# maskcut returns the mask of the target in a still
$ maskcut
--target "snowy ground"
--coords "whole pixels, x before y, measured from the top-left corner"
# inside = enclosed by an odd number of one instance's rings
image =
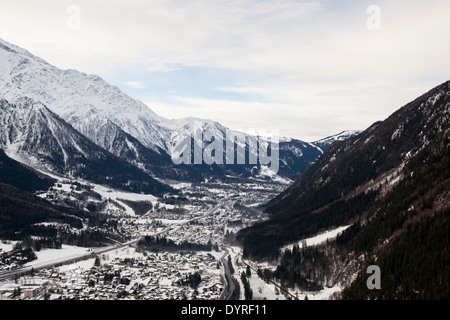
[[[262,299],[271,300],[285,300],[285,297],[277,290],[275,285],[271,283],[266,283],[255,274],[253,273],[248,279],[253,292],[253,300],[264,300]]]
[[[285,300],[285,297],[277,290],[275,285],[271,283],[267,283],[258,276],[256,272],[252,270],[252,274],[250,278],[248,278],[251,287],[253,291],[253,300],[264,300],[262,299],[271,300]],[[235,271],[234,277],[239,283],[243,289],[243,285],[240,278],[241,273],[246,271],[246,265],[242,263],[241,256],[241,248],[233,246],[231,247],[227,247],[231,256],[231,260]],[[241,297],[240,300],[244,299],[244,295],[242,288],[240,293]]]
[[[253,300],[260,300],[265,299],[270,300],[286,300],[279,287],[272,283],[267,283],[259,277],[253,269],[252,274],[249,280],[253,293]],[[326,300],[334,293],[343,290],[338,285],[330,288],[325,287],[324,290],[312,292],[304,291],[294,288],[295,289],[289,288],[288,290],[292,298],[294,297],[300,300],[304,300],[306,297],[310,300]],[[334,239],[339,234],[350,226],[343,226],[317,235],[313,237],[305,239],[297,243],[301,248],[306,242],[306,246],[312,246],[320,244],[328,240]],[[238,247],[231,247],[230,252],[233,260],[240,259],[241,249]],[[271,269],[274,267],[266,263],[259,264],[249,261],[244,261],[256,269],[259,267],[263,269],[266,268]],[[246,269],[246,265],[237,266],[235,262],[233,265],[237,271],[235,275],[236,279]],[[283,247],[283,250],[288,248],[292,249],[293,244]],[[243,299],[242,292],[241,293],[241,299]],[[240,282],[240,278],[236,280]]]
[[[328,231],[306,239],[304,239],[298,242],[282,247],[282,251],[286,249],[292,249],[292,248],[296,243],[300,248],[306,245],[306,247],[313,246],[320,244],[328,240],[330,240],[334,239],[341,233],[346,230],[349,226],[348,224],[348,226],[344,226],[334,229]]]
[[[0,245],[1,252],[7,252],[12,250],[14,246],[17,242],[18,241],[2,241],[1,240]]]
[[[40,251],[35,252],[37,259],[34,260],[25,264],[24,267],[33,267],[35,268],[49,263],[54,262],[62,261],[69,258],[75,258],[84,255],[88,252],[88,248],[65,245],[62,245],[62,249],[44,249]]]
[[[134,201],[150,201],[154,207],[157,203],[157,199],[155,196],[148,194],[141,194],[119,191],[106,187],[99,185],[94,185],[94,191],[101,195],[105,199],[109,198],[117,202],[125,208],[128,215],[132,216],[136,215],[135,214],[134,210],[124,203],[119,200],[120,199]]]

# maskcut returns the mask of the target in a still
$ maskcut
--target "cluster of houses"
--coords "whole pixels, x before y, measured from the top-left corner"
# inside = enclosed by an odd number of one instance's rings
[[[8,270],[12,270],[18,268],[31,259],[29,256],[33,254],[31,249],[20,249],[22,248],[7,250],[4,251],[1,247],[0,250],[0,272]]]
[[[85,300],[112,300],[123,299],[164,300],[201,299],[210,300],[219,299],[224,289],[222,274],[223,270],[219,262],[211,253],[203,252],[166,253],[151,252],[143,254],[97,258],[93,266],[89,268],[77,267],[62,270],[55,268],[35,271],[33,275],[22,277],[14,282],[0,283],[0,299],[33,299],[64,300],[68,299]],[[196,274],[199,282],[194,283],[190,280]]]
[[[224,271],[218,257],[218,253],[214,251],[174,252],[136,252],[131,256],[110,255],[105,254],[97,258],[97,262],[88,268],[79,268],[63,270],[59,268],[36,270],[33,276],[27,276],[0,284],[0,299],[85,299],[89,300],[104,299],[143,299],[147,300],[182,299],[203,299],[207,300],[220,299],[224,292]],[[252,204],[262,203],[271,192],[275,193],[280,186],[272,186],[273,190],[259,187],[256,183],[254,188],[248,185],[236,183],[226,186],[222,189],[216,185],[198,185],[182,190],[188,202],[161,206],[160,210],[153,210],[142,216],[118,215],[115,230],[126,241],[137,237],[164,231],[164,236],[177,244],[182,243],[222,245],[226,242],[230,234],[261,219],[259,215],[252,213]],[[53,191],[54,198],[63,192],[78,192],[76,188],[68,184],[57,186]],[[11,259],[16,259],[18,264],[23,262],[24,257],[7,256],[3,251],[4,263],[3,268],[12,268]],[[219,200],[223,205],[211,215],[204,216]],[[197,275],[196,279],[201,278],[200,282],[193,285],[191,279],[192,275]],[[182,222],[193,219],[188,223]]]

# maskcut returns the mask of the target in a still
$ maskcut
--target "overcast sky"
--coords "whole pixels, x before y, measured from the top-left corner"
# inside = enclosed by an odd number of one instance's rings
[[[199,0],[132,0],[120,1],[48,0],[0,1],[0,37],[27,50],[61,69],[73,69],[97,75],[148,105],[153,111],[166,118],[193,116],[215,120],[233,129],[279,129],[280,135],[311,141],[348,129],[364,129],[374,122],[384,119],[396,110],[438,84],[450,79],[450,0],[333,1],[329,0],[241,0],[237,1]]]

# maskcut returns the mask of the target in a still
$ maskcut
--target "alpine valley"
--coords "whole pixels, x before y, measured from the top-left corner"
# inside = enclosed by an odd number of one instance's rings
[[[215,121],[197,118],[167,119],[156,114],[150,108],[99,77],[74,70],[61,70],[27,51],[0,39],[0,297],[8,299],[111,299],[214,299],[233,300],[256,299],[429,299],[449,297],[450,129],[450,82],[441,84],[405,106],[383,121],[376,122],[364,131],[348,130],[312,143],[278,136],[275,144],[271,138],[232,130]],[[226,137],[210,155],[222,161],[208,163],[176,162],[181,157],[194,158],[198,149],[204,152],[217,143],[217,137]],[[381,289],[370,289],[366,282],[368,265],[381,268]],[[245,162],[239,165],[238,152],[229,160],[225,151],[230,135],[245,152]],[[263,146],[271,146],[271,166],[277,160],[276,171],[260,158]],[[193,142],[180,149],[182,141]],[[203,137],[201,144],[192,137]]]

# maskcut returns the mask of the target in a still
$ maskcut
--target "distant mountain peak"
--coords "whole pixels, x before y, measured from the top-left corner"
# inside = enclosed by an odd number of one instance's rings
[[[220,166],[210,167],[194,165],[188,166],[176,166],[172,160],[177,143],[190,135],[208,133],[220,137],[228,133],[238,136],[245,136],[249,142],[260,138],[256,134],[234,131],[213,120],[190,117],[178,119],[167,119],[158,115],[142,102],[127,95],[116,86],[109,84],[97,75],[88,74],[72,69],[62,70],[49,64],[43,60],[20,48],[2,40],[0,48],[0,95],[13,105],[25,97],[42,104],[91,141],[102,148],[151,174],[161,178],[180,179],[192,178],[201,179],[202,174],[224,176],[231,174],[244,175],[259,173],[261,166],[256,170],[248,163],[244,166]],[[292,179],[298,178],[323,152],[331,143],[331,139],[317,143],[307,143],[294,139],[280,139],[280,175]],[[258,158],[258,148],[247,148],[248,152]]]
[[[177,172],[182,176],[189,175],[195,171],[209,173],[211,168],[191,167],[176,167],[172,160],[174,146],[178,141],[195,132],[213,132],[217,134],[223,134],[229,129],[215,121],[193,117],[171,120],[159,116],[143,103],[130,97],[115,86],[109,84],[98,76],[85,74],[76,70],[61,70],[32,55],[27,51],[3,41],[0,50],[0,94],[13,104],[17,102],[24,96],[40,102],[82,134],[96,144],[114,154],[154,174],[170,175],[172,179]],[[297,175],[302,173],[311,162],[315,161],[320,154],[316,151],[291,153],[290,149],[283,149],[287,157],[282,165],[286,170],[283,174]],[[308,159],[297,164],[294,158],[300,154],[308,155]],[[248,171],[250,168],[239,168],[238,172]],[[310,144],[303,148],[316,148]],[[251,139],[256,139],[250,135],[246,135]],[[218,173],[226,169],[222,168]],[[233,167],[232,171],[238,168]]]

